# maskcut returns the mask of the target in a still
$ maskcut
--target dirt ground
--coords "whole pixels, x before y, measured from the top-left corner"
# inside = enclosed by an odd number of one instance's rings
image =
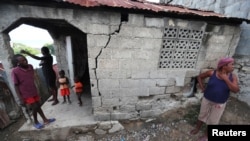
[[[142,121],[121,121],[121,123],[125,128],[124,130],[111,134],[97,135],[92,132],[84,133],[73,131],[69,134],[65,141],[196,141],[203,133],[202,131],[197,134],[193,136],[189,134],[190,130],[194,127],[197,117],[199,110],[199,105],[194,105],[190,107],[177,109],[178,110],[169,111],[154,119]],[[238,100],[232,97],[229,100],[225,111],[219,124],[245,124],[250,125],[250,107],[246,103],[238,101]],[[1,130],[0,135],[1,141],[16,141],[25,140],[21,137],[22,135],[17,130],[22,126],[25,121],[23,117],[22,117],[7,127]],[[34,136],[24,141],[39,141],[39,139],[36,139],[34,134]]]

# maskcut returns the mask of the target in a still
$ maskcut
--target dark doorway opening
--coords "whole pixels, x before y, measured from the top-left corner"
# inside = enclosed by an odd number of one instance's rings
[[[79,32],[71,36],[72,46],[73,61],[74,71],[74,75],[80,77],[80,81],[82,82],[84,86],[83,93],[86,94],[90,94],[90,84],[89,69],[88,65],[87,46],[87,39],[86,34],[83,34]]]
[[[65,42],[65,38],[69,36],[70,36],[71,40],[71,45],[73,64],[73,68],[74,76],[69,77],[80,76],[80,80],[84,85],[84,94],[89,96],[91,95],[90,84],[89,69],[88,64],[88,60],[87,39],[87,35],[77,28],[67,22],[68,21],[57,19],[46,19],[26,18],[21,18],[10,26],[10,27],[5,30],[6,34],[12,30],[22,24],[25,24],[41,28],[47,30],[53,39],[54,40],[54,44],[55,50],[57,50],[61,48],[65,48],[65,44],[61,44]],[[65,54],[61,54],[57,52],[56,54],[57,62],[61,65],[57,64],[57,67],[68,68],[67,64],[61,63],[60,64],[60,59],[62,58],[68,60],[66,59]],[[61,43],[60,46],[56,43]],[[64,55],[64,56],[60,56],[60,55]]]

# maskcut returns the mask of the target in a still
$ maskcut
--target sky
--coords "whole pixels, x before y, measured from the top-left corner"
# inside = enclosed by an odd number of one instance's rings
[[[49,34],[48,31],[43,29],[27,25],[23,24],[18,27],[10,32],[9,35],[11,39],[11,43],[21,43],[27,45],[31,47],[37,48],[41,48],[44,44],[49,43],[53,43],[53,40]]]
[[[41,48],[44,44],[49,43],[53,43],[53,40],[49,34],[47,30],[23,24],[18,27],[10,32],[9,35],[11,39],[11,44],[14,43],[21,43],[28,46],[36,48]],[[36,60],[28,56],[27,57],[28,63],[33,65],[34,68],[38,68],[40,67],[39,65],[40,61],[38,60]],[[56,64],[56,59],[54,55],[53,58],[53,64]],[[40,53],[38,56],[42,56]]]

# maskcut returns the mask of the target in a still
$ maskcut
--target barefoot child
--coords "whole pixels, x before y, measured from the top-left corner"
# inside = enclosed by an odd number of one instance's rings
[[[66,103],[66,97],[67,97],[69,105],[71,103],[70,98],[69,82],[69,81],[68,77],[65,76],[65,72],[64,70],[60,70],[59,73],[59,77],[57,81],[60,91],[62,97],[63,96],[64,99],[63,104]]]
[[[83,84],[80,82],[79,77],[76,76],[74,79],[74,86],[72,86],[72,89],[74,87],[74,92],[76,93],[79,103],[78,102],[79,106],[82,106],[82,102],[81,97],[83,90]]]

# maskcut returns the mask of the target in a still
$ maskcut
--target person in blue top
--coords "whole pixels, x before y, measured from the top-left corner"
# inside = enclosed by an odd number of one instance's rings
[[[201,89],[204,94],[201,103],[200,111],[198,116],[198,120],[196,126],[190,133],[191,135],[197,134],[200,130],[203,124],[210,125],[214,125],[218,124],[225,109],[226,104],[231,92],[235,93],[239,92],[238,80],[237,76],[233,73],[234,67],[234,59],[229,57],[225,58],[221,58],[218,63],[217,65],[217,69],[213,70],[209,70],[205,72],[200,74],[197,78],[199,85]],[[202,141],[206,141],[207,139],[207,129],[204,134],[199,140]],[[208,82],[205,88],[204,83],[204,79],[209,78]]]

